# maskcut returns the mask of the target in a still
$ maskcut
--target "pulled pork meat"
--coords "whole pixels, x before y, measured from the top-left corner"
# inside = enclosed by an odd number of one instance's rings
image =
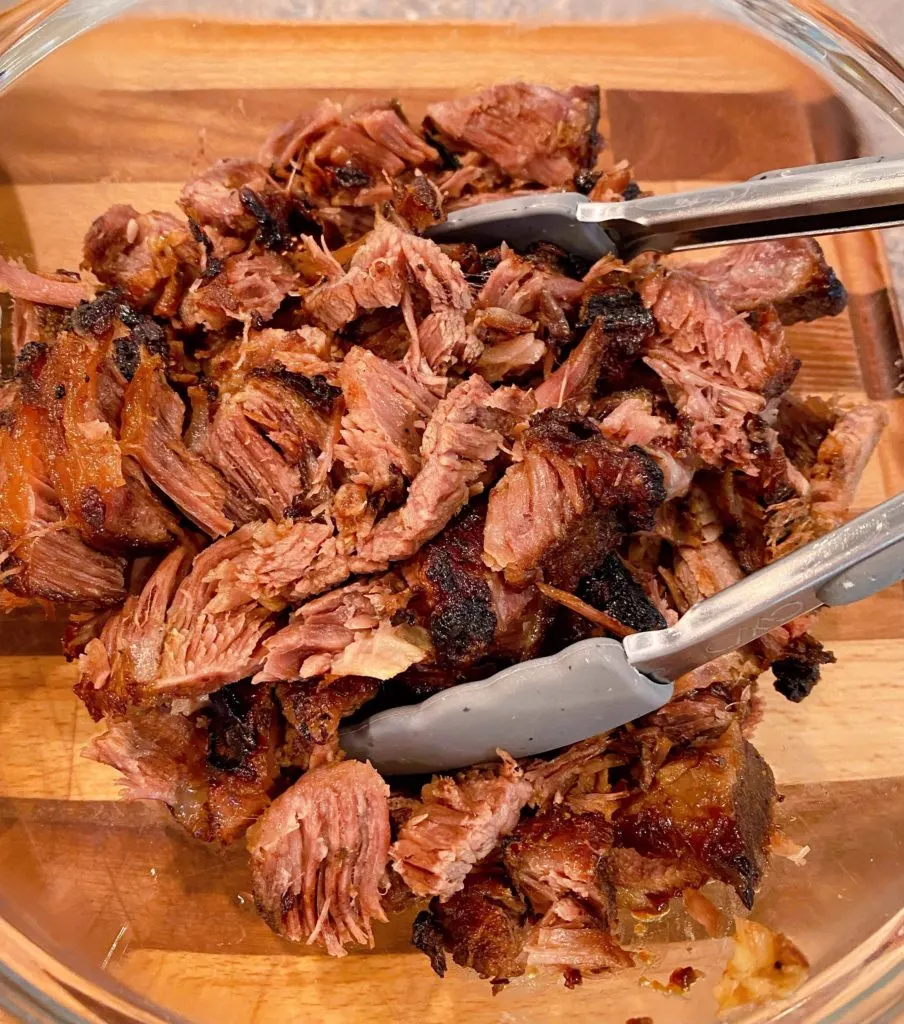
[[[844,310],[847,300],[845,289],[825,259],[822,249],[816,239],[777,239],[737,246],[711,261],[693,266],[694,274],[709,285],[720,299],[736,310],[753,310],[772,305],[785,325],[837,315]]]
[[[517,765],[508,757],[504,757],[500,768],[486,771],[476,769],[457,778],[438,778],[424,787],[421,805],[413,810],[391,850],[393,868],[416,895],[447,898],[461,889],[471,868],[491,852],[501,837],[513,829],[530,794],[530,787]]]
[[[346,943],[373,946],[371,920],[386,921],[380,902],[380,886],[385,872],[390,840],[388,787],[373,767],[352,761],[315,767],[274,801],[248,833],[256,905],[274,930],[293,940],[322,944],[331,955],[344,956]]]
[[[657,914],[677,895],[714,930],[700,886],[719,883],[751,907],[773,847],[774,778],[749,739],[762,711],[758,678],[770,668],[778,691],[795,703],[807,697],[834,656],[811,635],[814,615],[802,616],[676,680],[673,700],[654,713],[607,733],[517,764],[509,755],[412,787],[344,756],[342,722],[422,699],[584,639],[668,628],[693,606],[846,521],[888,416],[879,406],[790,393],[799,365],[784,326],[842,312],[846,293],[815,240],[787,239],[739,245],[702,262],[606,256],[593,265],[553,244],[438,244],[427,235],[449,210],[517,195],[573,191],[614,203],[641,194],[629,164],[601,156],[599,88],[509,83],[429,102],[419,124],[394,99],[344,106],[326,99],[274,130],[258,153],[219,161],[184,186],[172,213],[115,204],[88,227],[77,272],[40,273],[0,258],[0,291],[12,297],[13,376],[0,383],[0,611],[62,604],[72,616],[65,651],[77,664],[76,693],[102,730],[85,754],[119,772],[125,798],[158,800],[197,839],[248,845],[256,904],[276,933],[338,954],[373,943],[373,922],[419,903],[412,939],[440,976],[452,961],[499,985],[551,966],[573,987],[586,975],[629,968],[635,960],[622,913]],[[783,941],[738,926],[742,948],[720,989],[725,1006],[780,990],[803,969]]]

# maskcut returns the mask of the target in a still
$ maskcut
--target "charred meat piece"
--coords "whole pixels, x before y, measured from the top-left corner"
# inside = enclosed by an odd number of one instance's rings
[[[442,140],[452,151],[465,152],[474,150],[493,161],[514,183],[529,182],[558,187],[570,186],[578,173],[593,166],[598,148],[599,89],[594,87],[576,86],[562,92],[540,86],[516,83],[489,88],[475,95],[433,104],[428,107],[429,123],[441,133]]]
[[[332,759],[340,721],[357,710],[376,696],[380,688],[380,681],[357,676],[348,676],[330,681],[316,681],[279,684],[275,691],[284,715],[293,732],[287,739],[283,755],[291,764],[307,769],[324,760]]]
[[[707,284],[727,304],[739,311],[753,310],[770,304],[774,306],[783,324],[788,325],[839,314],[847,305],[847,292],[828,263],[818,242],[811,238],[772,240],[731,247],[725,254],[705,263],[692,265],[692,272]]]
[[[170,547],[180,530],[176,520],[151,492],[139,466],[132,458],[125,457],[116,436],[124,384],[115,367],[109,342],[87,341],[70,332],[61,333],[50,351],[39,379],[42,442],[47,453],[51,479],[59,500],[87,543],[107,551],[149,550]]]
[[[242,195],[250,193],[269,211],[275,202],[281,202],[283,208],[277,212],[278,219],[285,220],[285,193],[277,188],[261,165],[247,160],[225,159],[217,162],[200,176],[184,186],[178,203],[188,216],[213,236],[215,257],[229,255],[224,251],[225,235],[248,240],[260,226],[259,218],[249,209]]]
[[[493,856],[471,870],[460,890],[445,900],[433,899],[429,910],[420,913],[415,920],[412,937],[413,944],[429,957],[434,971],[442,978],[446,969],[445,951],[449,951],[455,963],[473,970],[482,978],[500,982],[522,975],[525,969],[523,950],[527,909],[524,903],[514,891],[504,871]]]
[[[511,467],[490,494],[483,550],[488,564],[504,572],[507,581],[520,584],[543,571],[552,584],[571,591],[583,574],[590,554],[594,563],[618,540],[623,530],[649,529],[654,512],[665,496],[661,471],[653,459],[639,448],[623,449],[604,438],[592,422],[557,409],[538,413],[521,439],[523,460]]]
[[[764,869],[775,791],[772,772],[751,744],[743,738],[739,725],[733,724],[714,742],[688,749],[666,762],[649,790],[621,803],[613,819],[616,847],[626,848],[638,854],[673,864],[677,878],[686,868],[690,877],[715,877],[732,886],[748,909],[752,904]],[[612,864],[614,884],[621,884],[617,860]]]
[[[612,845],[613,829],[603,814],[595,813],[573,815],[564,809],[557,809],[522,820],[515,830],[503,840],[504,862],[516,888],[528,902],[537,915],[545,914],[556,901],[567,896],[579,899],[605,927],[615,920],[615,891],[609,878],[605,854]]]
[[[409,184],[397,179],[393,183],[393,204],[400,217],[415,231],[421,231],[443,220],[442,203],[442,194],[433,182],[418,171]]]
[[[599,282],[591,283],[585,290],[580,313],[580,322],[589,329],[595,328],[605,336],[600,355],[599,376],[610,387],[616,386],[623,381],[630,366],[651,341],[656,331],[656,322],[636,291],[623,285],[609,283],[605,277]]]
[[[665,628],[666,622],[660,611],[653,606],[646,594],[622,561],[615,553],[609,552],[595,570],[582,579],[576,594],[593,607],[606,612],[618,621],[636,631],[645,631]]]
[[[148,309],[161,316],[172,316],[177,310],[182,294],[200,266],[200,251],[186,224],[170,214],[157,211],[141,214],[129,205],[118,204],[96,219],[87,233],[84,244],[84,266],[91,271],[104,283],[119,289],[138,309]]]
[[[19,404],[17,386],[8,385],[9,404],[0,423],[0,567],[5,588],[19,597],[71,603],[89,608],[112,607],[126,597],[123,559],[90,549],[77,533],[64,525],[65,513],[51,483],[49,471],[41,452],[41,418],[38,411]]]
[[[264,429],[271,441],[279,447],[285,456],[293,462],[300,462],[308,452],[318,456],[327,447],[331,431],[330,416],[341,390],[331,385],[323,374],[308,375],[290,372],[282,363],[277,362],[254,368],[236,399],[246,415]]]
[[[421,805],[402,828],[391,852],[393,866],[414,894],[424,896],[437,896],[444,900],[462,888],[466,876],[473,866],[487,856],[502,837],[513,829],[530,794],[530,787],[517,765],[507,756],[500,767],[491,769],[475,769],[454,778],[438,776],[423,788]]]
[[[92,741],[84,756],[116,768],[122,775],[123,794],[128,800],[151,799],[162,801],[185,829],[202,841],[228,843],[239,839],[270,803],[278,773],[275,762],[277,722],[270,693],[264,688],[253,690],[246,686],[222,690],[209,710],[189,717],[152,708],[110,722],[107,731]]]
[[[440,666],[458,666],[476,663],[489,653],[496,633],[497,620],[486,568],[482,560],[485,509],[470,506],[435,540],[424,547],[404,572],[416,596],[409,606],[415,611],[422,611]]]
[[[322,944],[331,955],[344,956],[346,944],[373,945],[371,922],[387,920],[380,904],[380,885],[386,870],[390,838],[388,788],[373,767],[349,760],[312,769],[272,803],[248,834],[255,900],[261,913],[275,931],[291,940]]]
[[[627,160],[617,162],[610,170],[579,175],[575,182],[577,190],[586,193],[592,202],[615,202],[628,201],[652,194],[642,191],[634,178],[634,170]]]
[[[422,664],[406,673],[403,684],[419,697],[451,685],[481,677],[512,660],[522,660],[536,655],[550,619],[543,597],[534,586],[519,588],[507,584],[501,573],[489,570],[483,561],[483,535],[486,507],[469,505],[459,517],[402,569],[413,593],[407,610],[430,632],[435,656],[431,664]]]
[[[824,649],[821,643],[808,634],[792,639],[783,652],[781,658],[772,662],[771,668],[775,678],[774,683],[775,689],[790,701],[798,703],[807,697],[820,679],[820,665],[835,663],[835,657],[831,652]]]

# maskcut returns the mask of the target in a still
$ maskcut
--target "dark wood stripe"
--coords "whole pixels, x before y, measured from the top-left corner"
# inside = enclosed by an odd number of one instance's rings
[[[0,657],[7,656],[62,655],[61,640],[66,621],[66,612],[61,608],[55,618],[47,618],[40,612],[25,610],[7,615],[0,616]]]
[[[814,159],[818,162],[827,162],[855,158],[862,153],[859,127],[848,105],[838,95],[833,95],[818,102],[808,105],[807,112],[814,152]]]
[[[729,93],[706,94],[613,89],[607,92],[612,149],[616,159],[630,159],[641,179],[661,180],[706,179],[721,181],[741,180],[768,169],[810,162],[812,156],[805,113],[791,92],[766,92],[754,97]]]
[[[888,399],[900,397],[898,389],[904,377],[902,362],[903,356],[901,327],[896,298],[887,288],[867,294],[852,294],[849,298],[849,311],[865,389],[869,397],[875,399]]]

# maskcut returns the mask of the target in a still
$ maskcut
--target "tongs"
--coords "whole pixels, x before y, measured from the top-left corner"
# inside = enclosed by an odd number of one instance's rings
[[[437,242],[465,241],[491,246],[506,241],[519,251],[540,240],[555,243],[571,254],[594,260],[610,252],[627,261],[645,250],[662,253],[786,237],[834,233],[904,224],[904,157],[873,157],[770,171],[742,183],[613,203],[592,202],[579,193],[536,193],[488,202],[451,212],[447,220],[426,232]]]
[[[341,732],[341,745],[350,756],[370,760],[386,774],[408,774],[452,769],[493,759],[500,748],[516,758],[546,752],[612,729],[658,709],[670,700],[676,678],[752,641],[796,617],[824,605],[845,605],[862,599],[904,578],[904,495],[900,495],[691,608],[673,628],[628,635],[622,642],[598,637],[573,644],[556,655],[523,662],[483,680],[447,689],[417,705],[389,709]],[[793,236],[834,233],[904,224],[904,158],[868,158],[768,172],[747,182],[691,192],[612,203],[596,203],[579,194],[551,193],[514,197],[456,211],[429,233],[437,241],[467,240],[489,246],[505,240],[519,250],[540,239],[555,243],[570,253],[594,260],[610,252],[626,260],[644,251],[664,252]]]
[[[622,641],[597,637],[575,643],[557,654],[511,666],[482,681],[463,684],[437,693],[420,704],[386,710],[341,733],[340,744],[350,756],[369,760],[385,774],[408,774],[447,770],[492,760],[501,748],[516,758],[549,751],[613,729],[659,708],[670,700],[676,678],[748,643],[803,614],[824,606],[840,606],[857,602],[904,578],[904,494],[899,495],[694,606],[672,628],[634,633]]]

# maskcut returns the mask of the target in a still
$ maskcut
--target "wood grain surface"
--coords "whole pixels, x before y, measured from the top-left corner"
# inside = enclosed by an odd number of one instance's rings
[[[787,53],[735,27],[702,21],[517,29],[501,25],[219,25],[160,20],[122,22],[86,37],[53,56],[0,103],[0,249],[48,269],[78,265],[81,238],[92,218],[116,200],[147,208],[173,209],[180,183],[215,157],[252,154],[270,127],[325,95],[350,101],[397,95],[415,119],[433,97],[519,77],[556,85],[599,81],[604,91],[602,126],[612,159],[633,159],[642,186],[663,192],[740,179],[773,167],[857,155],[856,125],[822,80]],[[73,669],[57,655],[60,623],[20,617],[0,622],[0,885],[10,919],[34,938],[64,951],[79,969],[98,970],[193,1020],[245,1024],[276,1020],[512,1024],[614,1021],[644,1015],[677,1024],[711,1019],[711,990],[727,952],[723,941],[705,941],[678,913],[635,938],[651,951],[650,964],[621,978],[594,979],[567,996],[555,979],[535,978],[492,998],[486,985],[454,969],[442,983],[407,945],[408,919],[380,928],[377,951],[333,961],[275,938],[252,911],[243,852],[203,848],[169,825],[158,807],[119,803],[115,773],[78,756],[94,727],[72,694]],[[813,848],[804,868],[778,861],[771,872],[756,913],[796,938],[819,971],[864,940],[904,903],[904,792],[901,788],[904,590],[900,585],[858,606],[824,613],[817,631],[839,658],[807,701],[792,706],[764,685],[765,714],[754,740],[772,765],[786,798],[780,811],[793,837]],[[897,396],[902,345],[880,241],[874,234],[824,240],[827,253],[851,293],[850,310],[837,318],[789,329],[792,347],[803,362],[798,391],[882,399],[891,416],[889,433],[867,471],[856,504],[861,510],[904,488],[904,408]],[[688,961],[702,966],[706,976],[687,999],[669,999],[638,984],[640,973],[659,978]]]

